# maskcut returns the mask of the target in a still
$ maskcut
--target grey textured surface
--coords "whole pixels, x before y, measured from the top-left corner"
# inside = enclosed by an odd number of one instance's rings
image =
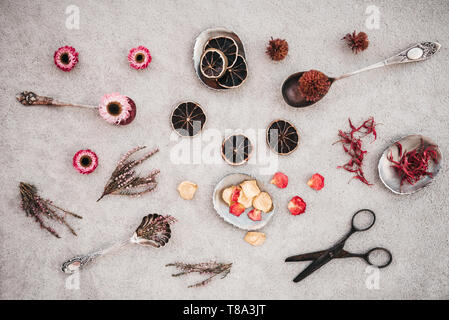
[[[407,298],[449,298],[448,209],[449,182],[446,162],[437,180],[426,189],[411,196],[397,196],[385,189],[377,176],[376,163],[384,148],[399,137],[413,133],[425,134],[438,142],[444,155],[448,156],[449,128],[448,88],[449,3],[445,1],[135,1],[41,1],[2,1],[0,5],[1,144],[0,297],[24,299],[187,298],[226,299]],[[211,196],[215,183],[228,172],[244,172],[268,181],[271,176],[260,174],[257,164],[236,168],[223,164],[174,164],[170,155],[176,143],[170,140],[171,129],[168,120],[173,105],[183,99],[194,99],[204,106],[208,115],[207,129],[221,130],[245,128],[264,129],[275,117],[293,121],[302,134],[301,146],[293,154],[279,159],[278,168],[290,176],[290,185],[284,190],[270,189],[278,210],[264,230],[268,240],[262,247],[254,248],[243,241],[244,232],[225,223],[213,210]],[[348,249],[360,251],[382,244],[394,254],[394,264],[380,272],[380,290],[368,290],[366,266],[362,261],[334,261],[300,284],[290,281],[303,266],[283,263],[285,256],[326,248],[334,242],[347,230],[352,212],[365,207],[376,211],[378,221],[372,230],[349,239]],[[194,73],[191,58],[194,39],[202,30],[214,26],[224,26],[236,32],[244,42],[250,71],[248,81],[238,90],[223,92],[209,90],[201,84]],[[433,59],[425,62],[372,71],[336,83],[326,98],[313,107],[301,110],[292,109],[283,102],[279,89],[283,80],[293,72],[315,68],[334,76],[378,61],[416,42],[436,39],[444,46]],[[151,212],[170,213],[180,220],[173,228],[173,238],[167,246],[159,250],[135,246],[102,260],[82,272],[78,291],[65,289],[66,276],[59,271],[60,264],[66,259],[131,235],[144,215]],[[160,184],[156,192],[137,199],[111,197],[95,202],[120,156],[136,145],[159,146],[162,151],[143,165],[142,169],[161,168]],[[118,91],[133,98],[139,108],[136,119],[130,126],[117,128],[104,122],[94,112],[72,109],[25,108],[14,100],[15,93],[26,89],[74,102],[96,104],[103,94]],[[349,182],[350,174],[335,167],[347,160],[340,146],[332,146],[339,128],[347,128],[347,117],[359,122],[372,114],[379,123],[379,140],[367,145],[366,175],[375,184],[370,188],[356,181]],[[83,220],[70,220],[80,236],[74,237],[61,226],[62,239],[57,239],[39,228],[19,207],[18,183],[22,180],[34,183],[42,194],[64,207],[85,216]],[[234,262],[231,273],[225,280],[216,280],[205,288],[187,289],[196,277],[170,278],[172,270],[163,266],[174,261],[197,262],[211,260]],[[90,148],[98,154],[100,163],[96,171],[87,177],[79,174],[71,167],[73,153],[82,148]],[[80,62],[72,72],[66,74],[53,66],[52,55],[57,48],[66,44],[74,46],[80,54]],[[147,70],[140,72],[129,68],[126,58],[129,49],[140,44],[148,46],[154,59]],[[367,51],[354,56],[339,38],[354,29],[367,31],[371,42]],[[286,38],[290,46],[289,56],[281,63],[272,63],[263,52],[270,36]],[[199,188],[194,200],[187,202],[179,198],[175,187],[182,179],[198,182]],[[65,27],[65,7],[75,3],[80,9],[80,30],[70,30]],[[307,213],[294,217],[287,212],[286,203],[296,193],[308,203]],[[380,29],[366,30],[366,7],[373,4],[380,9]],[[305,184],[313,172],[319,172],[326,177],[326,187],[317,193]]]

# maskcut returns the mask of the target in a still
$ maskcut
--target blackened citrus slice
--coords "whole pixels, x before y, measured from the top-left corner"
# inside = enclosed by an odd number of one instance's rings
[[[198,134],[202,129],[206,121],[206,116],[203,110],[199,104],[195,102],[187,101],[179,104],[173,111],[171,117],[171,123],[173,128],[179,135],[184,136],[194,136]]]
[[[228,64],[226,56],[219,50],[211,48],[211,49],[206,50],[203,54],[201,58],[201,64],[200,68],[202,73],[206,78],[215,79],[222,77],[226,71]]]
[[[281,155],[286,155],[291,153],[298,147],[299,141],[299,135],[296,128],[292,124],[285,120],[274,120],[269,126],[267,130],[267,142],[270,148],[275,152]]]
[[[245,136],[241,134],[232,135],[225,139],[222,144],[222,148],[221,153],[223,158],[228,164],[233,165],[241,165],[247,162],[251,155],[253,150],[253,146],[250,140]]]
[[[237,44],[234,39],[228,37],[220,36],[222,37],[217,37],[209,39],[205,45],[204,50],[206,50],[210,48],[214,48],[220,50],[227,57],[228,63],[228,67],[232,67],[236,61],[237,59],[238,52],[238,48]]]
[[[239,87],[246,80],[247,76],[247,65],[245,59],[239,55],[235,63],[232,67],[227,69],[224,75],[220,78],[218,80],[219,85],[224,88],[232,88]]]

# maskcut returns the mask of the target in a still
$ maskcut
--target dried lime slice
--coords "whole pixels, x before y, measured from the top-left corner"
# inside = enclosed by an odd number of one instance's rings
[[[226,71],[228,64],[226,56],[220,50],[211,48],[206,50],[203,54],[201,58],[201,66],[200,64],[201,73],[207,78],[212,79],[216,79],[222,77]]]
[[[232,67],[236,61],[237,59],[238,52],[238,48],[237,44],[233,38],[229,37],[222,36],[218,37],[212,38],[207,41],[205,45],[204,50],[206,50],[210,48],[214,48],[219,50],[224,53],[228,60],[228,67]]]
[[[228,164],[233,165],[241,165],[247,162],[251,155],[253,150],[253,146],[250,140],[245,136],[241,134],[232,135],[224,140],[222,144],[222,149],[221,151],[222,157]]]
[[[222,77],[218,79],[218,83],[221,87],[226,88],[235,88],[240,86],[246,80],[247,76],[247,67],[245,59],[239,55],[235,63],[232,67],[227,69],[225,73]]]
[[[268,126],[267,133],[267,142],[270,148],[275,152],[281,155],[286,155],[292,153],[298,147],[299,141],[299,135],[297,130],[292,124],[285,120],[275,120]]]

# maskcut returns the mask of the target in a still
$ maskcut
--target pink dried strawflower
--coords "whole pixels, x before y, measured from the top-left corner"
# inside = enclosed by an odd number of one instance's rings
[[[147,68],[152,59],[152,58],[149,51],[146,47],[142,46],[138,46],[137,48],[132,48],[129,52],[128,56],[128,60],[130,64],[131,67],[138,70]]]
[[[78,62],[78,55],[79,55],[73,47],[69,46],[64,46],[55,51],[54,56],[54,62],[57,67],[62,70],[66,72],[67,72],[73,69]]]
[[[107,94],[102,97],[101,102],[99,106],[99,113],[107,122],[119,125],[124,125],[128,124],[135,118],[136,112],[136,108],[135,104],[132,99],[126,96],[122,95],[118,93],[110,93],[112,94]]]
[[[92,151],[88,149],[86,150],[80,150],[74,155],[73,160],[73,166],[76,170],[82,174],[89,174],[93,172],[96,168],[98,164],[98,158],[96,154]]]

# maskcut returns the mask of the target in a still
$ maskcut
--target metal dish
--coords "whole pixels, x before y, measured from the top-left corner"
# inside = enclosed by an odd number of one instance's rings
[[[214,189],[213,196],[213,204],[216,211],[222,219],[238,228],[245,230],[257,230],[265,226],[274,214],[275,207],[274,203],[270,212],[266,213],[262,213],[262,221],[254,221],[250,219],[247,214],[253,208],[251,207],[245,210],[239,217],[235,216],[229,212],[229,206],[224,201],[221,194],[224,189],[232,185],[237,185],[246,180],[256,180],[261,191],[266,191],[267,189],[265,185],[255,178],[249,175],[241,173],[236,173],[227,175],[220,180]]]
[[[236,42],[238,49],[238,54],[246,60],[243,44],[240,38],[233,32],[225,28],[220,27],[209,29],[202,31],[196,39],[193,51],[193,58],[194,68],[197,75],[201,82],[211,89],[218,90],[228,90],[220,86],[215,79],[209,79],[205,77],[202,73],[200,68],[201,58],[203,54],[205,45],[209,39],[222,36],[232,38]]]
[[[410,151],[418,147],[421,143],[422,140],[424,144],[431,144],[437,146],[432,140],[421,135],[409,135],[395,142],[384,151],[378,163],[378,171],[380,179],[386,187],[394,193],[403,195],[406,194],[411,194],[420,190],[432,182],[440,171],[442,164],[442,155],[438,147],[436,149],[438,156],[438,161],[436,164],[433,160],[429,167],[429,171],[433,173],[433,178],[426,176],[420,179],[416,184],[412,185],[405,183],[401,186],[400,184],[401,180],[390,162],[387,158],[391,151],[394,160],[399,158],[398,150],[396,146],[396,142],[400,142],[404,151]]]

